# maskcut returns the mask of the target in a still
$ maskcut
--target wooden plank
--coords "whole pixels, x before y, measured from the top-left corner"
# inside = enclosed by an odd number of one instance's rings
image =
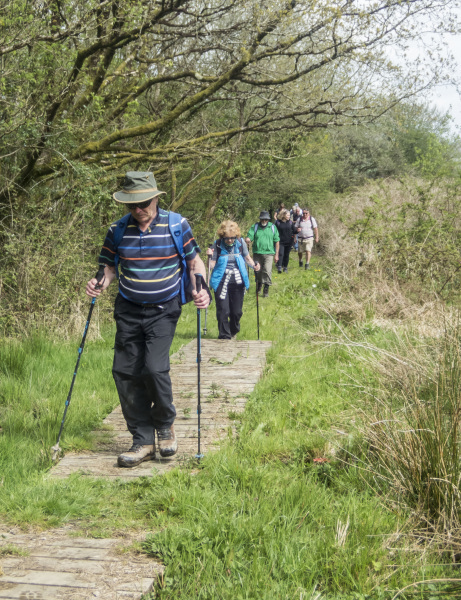
[[[111,595],[103,594],[95,595],[94,588],[88,589],[78,587],[56,586],[52,586],[41,584],[18,583],[18,584],[3,582],[1,577],[0,582],[0,599],[5,600],[27,600],[31,599],[44,600],[93,600],[97,597],[109,600],[140,600],[141,596],[151,591],[153,587],[153,579],[147,578],[134,585],[137,589],[129,590],[119,589],[112,589],[107,592]]]
[[[66,572],[46,571],[27,571],[19,571],[17,575],[10,575],[6,573],[0,578],[0,584],[19,584],[42,585],[57,587],[88,588],[95,589],[95,583],[88,580],[88,575],[83,575]]]
[[[104,561],[109,562],[114,560],[114,558],[105,553],[99,548],[84,548],[72,547],[68,548],[66,553],[66,547],[60,547],[40,545],[40,546],[30,550],[30,557],[52,557],[61,558],[65,557],[74,559],[91,560]],[[67,539],[71,544],[71,538]]]
[[[83,572],[93,574],[102,574],[106,572],[107,566],[104,561],[98,560],[74,560],[73,557],[59,558],[52,558],[48,556],[29,556],[27,559],[27,569],[32,570],[74,572]],[[24,557],[18,558],[13,558],[9,557],[1,559],[1,565],[3,570],[17,570],[24,567],[25,561]]]

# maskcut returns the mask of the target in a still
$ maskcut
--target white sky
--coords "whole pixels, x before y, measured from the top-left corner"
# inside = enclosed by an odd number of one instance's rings
[[[453,130],[461,135],[461,88],[459,89],[454,85],[440,86],[433,91],[429,100],[444,112],[449,111],[453,118]],[[451,52],[458,64],[456,71],[453,75],[454,78],[460,79],[461,73],[461,35],[451,36],[445,40],[449,47]]]

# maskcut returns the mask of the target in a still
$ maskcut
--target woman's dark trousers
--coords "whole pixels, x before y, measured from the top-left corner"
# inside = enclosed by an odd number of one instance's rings
[[[179,297],[158,306],[145,306],[131,303],[118,294],[115,302],[114,315],[117,327],[115,342],[113,368],[112,372],[119,396],[122,410],[128,429],[133,436],[133,444],[150,445],[154,443],[154,430],[172,426],[176,415],[171,388],[169,352],[181,310],[181,306]]]
[[[223,280],[219,285],[215,293],[216,309],[216,313],[218,324],[218,339],[230,339],[240,331],[240,320],[243,313],[242,309],[245,290],[244,284],[236,284],[233,274],[228,284],[226,297],[223,299],[219,298],[223,285]]]
[[[279,260],[277,264],[278,268],[287,268],[288,266],[290,254],[291,244],[291,242],[287,244],[280,244],[279,247]]]

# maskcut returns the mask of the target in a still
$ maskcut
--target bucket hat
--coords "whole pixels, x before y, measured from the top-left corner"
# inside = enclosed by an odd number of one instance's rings
[[[156,181],[152,172],[127,172],[122,185],[122,190],[112,194],[115,200],[122,203],[137,203],[146,201],[166,192],[160,191],[158,190]]]
[[[270,215],[268,211],[261,211],[259,217],[260,220],[264,219],[266,220],[270,220]]]

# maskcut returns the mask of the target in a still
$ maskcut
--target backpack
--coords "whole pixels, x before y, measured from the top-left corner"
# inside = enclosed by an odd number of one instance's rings
[[[254,228],[254,234],[255,236],[259,225],[259,223],[255,223]],[[275,234],[275,225],[273,224],[271,224],[271,226],[273,234]]]
[[[301,217],[300,217],[296,220],[295,227],[301,226],[297,224],[300,223],[301,219]],[[314,224],[313,226],[312,216],[310,215],[309,217],[311,222],[311,226],[314,231]]]
[[[186,261],[186,257],[183,246],[183,237],[181,223],[181,215],[170,211],[168,214],[168,227],[177,251],[181,259],[181,304],[186,304],[192,300],[191,289],[191,283]],[[114,248],[116,252],[115,257],[115,267],[117,279],[119,278],[118,266],[120,259],[118,252],[118,248],[122,240],[126,230],[129,219],[131,215],[129,213],[117,221],[113,236],[113,240]]]

